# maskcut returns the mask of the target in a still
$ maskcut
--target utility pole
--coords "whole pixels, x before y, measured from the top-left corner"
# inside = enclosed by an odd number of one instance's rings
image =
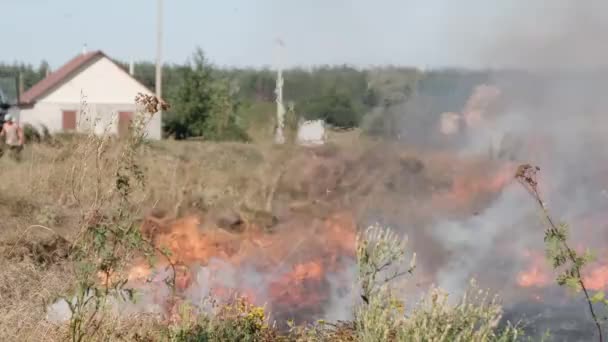
[[[157,0],[157,40],[156,63],[156,74],[155,83],[156,97],[160,100],[162,96],[162,24],[163,0]],[[161,115],[161,109],[159,109],[158,115]]]
[[[16,102],[20,103],[21,99],[22,94],[23,96],[24,90],[24,77],[22,72],[19,72],[18,77],[18,101]]]
[[[134,76],[134,61],[132,57],[129,62],[129,74],[132,76]]]
[[[277,115],[276,119],[277,123],[275,135],[275,144],[281,144],[285,143],[285,137],[283,132],[284,126],[285,108],[283,104],[283,88],[282,65],[282,49],[284,45],[282,41],[279,38],[277,41],[278,45],[277,60],[277,76],[275,93],[276,93]]]

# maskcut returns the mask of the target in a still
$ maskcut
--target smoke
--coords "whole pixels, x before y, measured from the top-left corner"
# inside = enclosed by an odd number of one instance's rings
[[[545,71],[541,72],[496,72],[491,74],[487,82],[473,89],[468,104],[459,111],[461,130],[444,130],[443,135],[459,135],[456,151],[463,158],[477,156],[505,161],[526,162],[540,166],[540,189],[552,216],[558,221],[570,224],[571,245],[594,248],[600,252],[599,264],[605,264],[607,209],[608,170],[607,137],[603,128],[608,126],[608,121],[605,115],[608,105],[604,93],[608,86],[607,78],[583,71]],[[587,328],[589,317],[580,294],[563,300],[566,290],[557,288],[554,281],[555,274],[548,273],[549,287],[533,290],[517,285],[517,275],[529,266],[530,261],[525,251],[535,251],[543,254],[543,221],[537,205],[520,185],[514,182],[503,190],[498,198],[488,203],[485,209],[469,217],[457,219],[438,213],[434,222],[426,229],[440,245],[440,249],[426,250],[427,254],[449,255],[448,261],[431,270],[438,285],[456,296],[464,292],[470,278],[474,278],[503,297],[508,315],[506,319],[526,319],[532,328],[529,332],[538,336],[547,329],[573,340],[581,337]],[[480,89],[497,88],[501,94],[496,98],[489,96],[494,104],[476,112],[474,123],[466,120],[471,101],[479,101]],[[577,315],[551,314],[549,309],[564,311],[579,310]],[[605,284],[605,278],[597,273],[598,284]],[[543,299],[539,302],[529,303],[536,296]],[[442,127],[438,121],[435,129],[440,133]]]
[[[608,66],[608,37],[605,33],[608,29],[606,18],[608,11],[608,3],[601,0],[578,1],[572,0],[535,0],[531,1],[513,2],[512,6],[499,16],[494,24],[499,29],[495,35],[487,37],[487,42],[481,52],[481,58],[485,65],[534,69],[568,69],[572,70],[591,69]]]
[[[489,72],[487,80],[473,88],[466,106],[449,110],[460,115],[459,130],[440,122],[440,112],[432,114],[438,118],[435,130],[446,137],[458,137],[452,145],[461,156],[480,156],[531,163],[541,167],[541,190],[553,218],[570,223],[572,245],[598,248],[603,257],[607,238],[605,232],[608,204],[605,194],[608,187],[608,153],[604,147],[608,142],[604,127],[608,127],[606,91],[608,87],[608,73],[602,70],[608,60],[608,28],[608,4],[604,1],[530,1],[520,17],[506,13],[495,25],[505,28],[490,38],[480,57],[488,64],[516,67],[520,70],[498,70]],[[428,253],[450,254],[449,260],[434,270],[438,285],[455,294],[462,293],[470,277],[475,277],[505,298],[508,319],[517,320],[527,315],[536,334],[542,334],[547,327],[556,330],[573,340],[582,336],[588,315],[583,309],[585,304],[580,295],[565,298],[564,291],[556,286],[537,290],[543,301],[530,304],[532,291],[517,286],[515,275],[527,266],[526,249],[543,253],[543,225],[536,205],[518,184],[514,183],[506,188],[485,210],[471,217],[457,220],[439,215],[428,230],[443,248]],[[560,312],[574,308],[578,310],[576,315],[548,313],[548,307]],[[525,19],[534,14],[534,26]],[[488,92],[490,88],[499,90],[499,94]]]
[[[328,275],[328,279],[331,285],[330,296],[330,301],[325,304],[323,318],[329,321],[346,321],[352,319],[355,306],[359,301],[359,296],[361,292],[358,284],[356,264],[353,259],[350,264],[339,271]]]
[[[494,278],[486,272],[484,264],[490,256],[499,252],[498,248],[499,240],[506,232],[520,233],[515,220],[529,213],[534,204],[524,190],[512,185],[505,190],[490,208],[478,215],[462,221],[440,221],[431,228],[434,237],[441,242],[443,249],[452,256],[447,263],[437,270],[437,280],[438,286],[454,294],[463,293],[471,277],[482,276],[485,280]],[[527,234],[511,234],[510,246],[517,246],[512,250],[521,250],[526,244]],[[517,259],[518,255],[506,255],[503,257]],[[488,269],[494,275],[500,272],[492,272]]]
[[[462,98],[462,105],[444,108],[449,101],[440,96],[430,97],[419,95],[401,107],[391,109],[403,115],[389,128],[402,130],[405,143],[435,148],[439,145],[434,138],[456,137],[443,146],[463,158],[480,157],[505,163],[511,160],[539,165],[541,169],[541,189],[552,215],[570,223],[574,239],[586,246],[603,248],[606,242],[604,213],[608,208],[608,163],[607,109],[608,73],[590,72],[585,69],[606,65],[608,58],[608,21],[600,17],[608,11],[608,3],[601,1],[557,1],[526,1],[526,7],[516,6],[517,15],[507,13],[495,26],[505,28],[494,36],[489,36],[480,57],[484,64],[516,66],[522,70],[495,70],[465,91],[467,98]],[[410,205],[415,208],[428,199],[418,198],[409,202],[391,198],[373,201],[369,212],[400,211],[393,218],[373,217],[380,221],[393,221],[392,227],[409,236],[412,248],[418,253],[420,268],[415,274],[416,279],[428,279],[458,298],[473,277],[503,297],[510,317],[515,321],[529,314],[542,333],[546,327],[569,330],[563,323],[569,320],[577,324],[586,318],[580,311],[575,316],[547,314],[546,307],[565,313],[565,308],[582,306],[579,296],[564,301],[563,291],[556,289],[525,289],[517,286],[517,273],[527,268],[527,249],[543,253],[543,226],[535,204],[519,184],[512,182],[497,197],[488,200],[480,211],[459,217],[437,209],[429,222],[414,222],[416,213],[401,208]],[[255,288],[256,303],[275,303],[274,311],[284,319],[297,313],[306,319],[324,318],[330,320],[350,319],[358,294],[357,288],[348,287],[357,282],[354,260],[346,258],[313,284],[317,288],[312,294],[322,293],[328,295],[319,308],[299,308],[292,302],[280,302],[287,296],[271,289],[292,290],[291,283],[280,283],[293,271],[285,266],[269,269],[259,269],[248,263],[237,265],[212,257],[204,266],[193,266],[193,286],[189,286],[184,293],[186,299],[206,310],[210,310],[204,299],[216,296],[214,288],[229,288],[246,292]],[[318,231],[299,229],[286,224],[283,230],[295,232],[274,244],[288,249],[304,234],[322,234]],[[136,310],[151,311],[161,310],[154,298],[166,296],[161,287],[159,293],[145,295]],[[459,130],[452,121],[441,131],[441,114],[446,110],[459,116]],[[309,249],[301,248],[301,253],[313,258],[321,249],[312,244]],[[56,304],[57,317],[65,317],[66,302]],[[384,187],[386,174],[373,173],[376,183]],[[531,297],[542,294],[542,303],[529,304]],[[378,157],[368,169],[377,169],[384,161]],[[418,184],[427,181],[400,170]],[[291,254],[278,251],[276,259],[282,261]],[[356,198],[356,184],[346,196]],[[339,249],[334,242],[326,249],[334,251]],[[403,192],[400,199],[408,199],[411,194]],[[581,224],[587,218],[592,218],[591,224]],[[296,299],[301,293],[291,293]],[[469,88],[464,81],[461,88]]]

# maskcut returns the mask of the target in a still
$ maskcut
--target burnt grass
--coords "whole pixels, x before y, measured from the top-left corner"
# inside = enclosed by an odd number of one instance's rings
[[[491,174],[502,162],[482,159],[463,161],[445,155],[416,151],[403,146],[384,144],[345,146],[333,144],[314,149],[294,147],[275,148],[247,144],[183,142],[164,142],[148,145],[142,155],[142,165],[148,182],[143,192],[147,207],[142,209],[142,218],[154,208],[164,216],[177,217],[193,212],[217,213],[218,225],[239,232],[241,221],[254,222],[271,233],[299,216],[323,218],[338,210],[348,210],[355,213],[362,227],[372,218],[410,227],[414,250],[421,256],[422,266],[432,267],[445,261],[443,256],[432,253],[424,260],[425,252],[439,247],[423,232],[437,214],[457,218],[468,217],[484,209],[499,194],[495,193],[480,193],[463,207],[432,206],[436,194],[450,191],[455,173]],[[0,232],[0,265],[4,265],[0,274],[3,304],[0,309],[0,339],[23,340],[41,338],[45,332],[52,341],[56,328],[51,329],[45,321],[44,303],[50,302],[58,295],[70,289],[73,275],[68,272],[71,243],[78,231],[79,213],[71,196],[70,166],[83,161],[74,160],[65,151],[77,144],[76,139],[52,147],[43,144],[27,146],[22,163],[14,164],[2,159],[4,183],[0,185],[0,213],[3,217]],[[506,313],[503,320],[517,321],[530,319],[526,329],[532,335],[543,334],[546,327],[552,328],[554,337],[565,336],[563,340],[587,340],[584,332],[590,332],[583,305],[556,306],[552,303],[545,304],[518,302],[505,305]],[[295,308],[280,308],[288,313]],[[314,317],[320,312],[309,312]]]

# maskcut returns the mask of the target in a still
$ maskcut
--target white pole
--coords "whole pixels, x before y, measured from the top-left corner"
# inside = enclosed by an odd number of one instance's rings
[[[156,94],[157,98],[161,99],[162,95],[162,33],[162,21],[163,1],[159,0],[157,2],[158,7],[157,10],[157,40],[156,63],[156,73],[155,86]],[[159,109],[159,115],[161,114]]]
[[[129,74],[132,76],[134,76],[134,63],[133,58],[131,58],[129,64]]]
[[[160,140],[162,137],[162,106],[161,102],[162,96],[162,34],[163,4],[162,0],[157,0],[157,36],[156,49],[157,47],[156,56],[155,85],[155,90],[156,96],[159,101],[155,120],[160,124],[157,125],[153,125],[155,133],[157,133]]]
[[[284,125],[285,108],[283,104],[283,88],[282,65],[282,48],[283,44],[282,41],[278,40],[277,59],[277,72],[276,89],[277,119],[277,125],[275,135],[275,144],[281,144],[285,143],[285,138],[283,133]]]

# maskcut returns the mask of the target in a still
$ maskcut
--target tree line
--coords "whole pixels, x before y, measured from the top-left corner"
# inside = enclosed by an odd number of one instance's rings
[[[334,66],[318,66],[310,69],[292,68],[284,71],[284,97],[295,122],[299,119],[323,119],[331,126],[343,129],[362,127],[371,134],[395,135],[395,122],[414,115],[430,120],[442,111],[460,110],[473,87],[488,78],[488,72],[449,70],[439,70],[424,72],[415,68],[389,66],[365,69],[361,69],[346,65]],[[219,68],[210,63],[201,49],[197,49],[188,62],[181,64],[164,64],[163,69],[163,97],[171,104],[171,108],[163,117],[164,134],[179,139],[197,137],[213,140],[248,140],[248,129],[264,121],[264,125],[272,125],[274,107],[276,72],[268,68]],[[10,80],[11,76],[22,75],[24,88],[28,89],[47,75],[50,66],[44,61],[38,66],[21,63],[0,63],[0,80]],[[151,62],[139,62],[134,64],[134,77],[151,90],[155,89],[155,65]],[[405,104],[423,101],[433,105],[429,106],[414,105],[409,107]],[[115,61],[127,69],[129,64],[121,61]],[[12,88],[1,85],[2,89]],[[17,94],[4,94],[9,97]]]

